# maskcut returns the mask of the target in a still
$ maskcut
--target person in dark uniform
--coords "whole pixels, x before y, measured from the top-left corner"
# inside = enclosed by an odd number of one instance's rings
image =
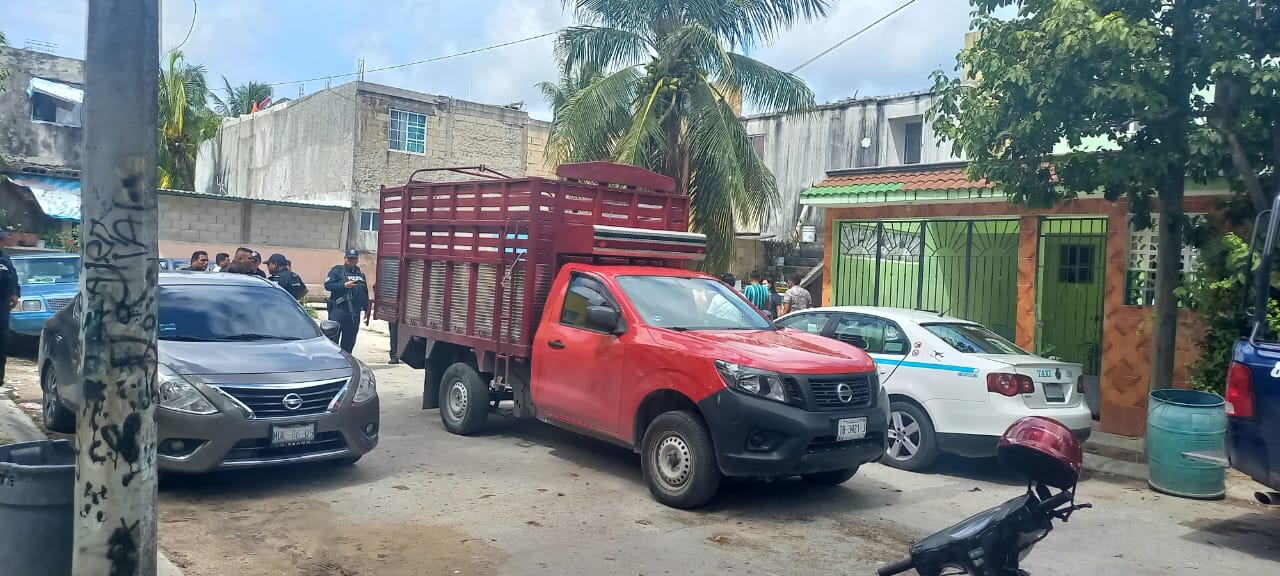
[[[388,321],[388,329],[390,345],[389,364],[399,364],[397,349],[398,343],[397,337],[398,331],[398,323],[394,321]],[[365,315],[364,320],[365,326],[368,326],[372,315],[376,307],[376,303],[372,296],[370,297],[368,310]],[[373,294],[377,293],[376,284],[373,287]]]
[[[249,260],[253,266],[253,270],[252,274],[264,278],[268,278],[267,274],[261,270],[260,266],[262,262],[261,254],[256,251],[251,251]]]
[[[277,283],[296,299],[300,300],[307,292],[307,287],[300,277],[295,273],[288,269],[288,261],[282,254],[274,253],[266,261],[269,273],[268,280]]]
[[[349,353],[353,351],[361,317],[361,312],[367,312],[369,307],[369,293],[364,274],[358,266],[359,252],[353,248],[345,251],[345,263],[332,267],[327,276],[324,287],[330,294],[327,305],[329,320],[340,323],[339,339],[335,341],[341,348]]]
[[[3,310],[0,314],[0,363],[0,386],[5,384],[5,368],[7,361],[8,347],[10,310],[17,306],[21,293],[17,272],[12,262],[4,252],[0,249],[0,301],[9,304],[6,306],[0,305]],[[0,231],[0,239],[8,238],[7,232]]]

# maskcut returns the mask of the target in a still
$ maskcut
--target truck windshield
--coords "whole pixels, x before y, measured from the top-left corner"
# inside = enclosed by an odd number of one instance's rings
[[[675,330],[773,330],[772,325],[757,311],[730,288],[718,281],[705,278],[668,277],[660,276],[623,276],[618,278],[618,283],[645,323],[653,326]]]

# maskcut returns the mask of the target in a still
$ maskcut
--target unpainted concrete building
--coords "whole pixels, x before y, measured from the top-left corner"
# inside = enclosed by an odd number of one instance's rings
[[[826,178],[828,170],[936,163],[956,159],[949,143],[940,143],[924,116],[936,99],[932,93],[926,91],[883,97],[849,99],[819,106],[810,112],[751,116],[745,119],[745,125],[757,153],[776,177],[781,201],[778,210],[766,216],[759,232],[781,239],[788,238],[796,228],[801,212],[800,193]],[[818,236],[822,235],[823,209],[814,206],[804,223],[816,226]]]
[[[78,178],[81,161],[83,134],[80,111],[83,80],[83,61],[30,50],[0,47],[0,67],[12,71],[0,92],[0,157],[4,157],[9,171]]]
[[[545,173],[543,157],[548,126],[518,107],[493,106],[356,81],[224,122],[216,137],[202,146],[197,165],[196,192],[248,198],[295,202],[340,203],[351,206],[348,245],[364,251],[376,251],[380,185],[403,185],[417,170],[482,165],[510,177]],[[418,172],[416,180],[455,180],[468,178],[448,171]]]

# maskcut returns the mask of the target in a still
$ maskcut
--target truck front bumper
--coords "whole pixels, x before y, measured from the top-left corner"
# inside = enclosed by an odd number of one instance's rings
[[[720,469],[728,477],[778,477],[852,468],[877,460],[884,454],[887,438],[888,412],[887,402],[882,395],[869,407],[843,411],[810,412],[801,408],[724,389],[702,400],[698,405],[711,432]],[[837,441],[837,425],[841,419],[866,417],[866,435],[861,439]]]

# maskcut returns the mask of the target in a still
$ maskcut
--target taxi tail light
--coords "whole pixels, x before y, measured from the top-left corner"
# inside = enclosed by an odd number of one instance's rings
[[[1022,374],[1004,373],[989,373],[987,376],[987,388],[989,392],[997,393],[1009,397],[1014,397],[1020,394],[1034,393],[1034,383],[1030,377]]]

